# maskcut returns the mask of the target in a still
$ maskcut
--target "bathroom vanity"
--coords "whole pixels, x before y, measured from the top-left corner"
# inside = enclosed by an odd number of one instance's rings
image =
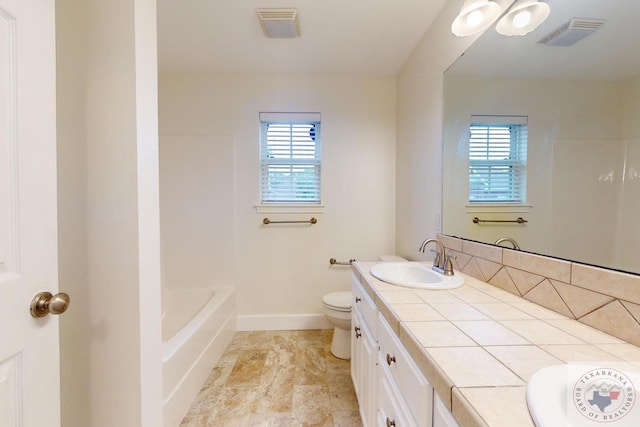
[[[465,284],[460,288],[449,290],[419,290],[391,285],[374,278],[369,272],[374,262],[355,262],[352,271],[352,353],[351,372],[364,426],[493,427],[533,427],[525,396],[527,382],[536,371],[548,366],[597,360],[621,367],[640,369],[640,348],[603,332],[540,306],[463,273]]]
[[[360,275],[354,272],[352,287],[353,300],[352,309],[352,325],[353,333],[351,342],[352,352],[351,374],[360,406],[361,417],[364,426],[387,426],[458,427],[457,423],[450,412],[434,392],[433,387],[413,360],[384,316],[377,307],[369,293],[365,288],[369,286],[360,282]]]

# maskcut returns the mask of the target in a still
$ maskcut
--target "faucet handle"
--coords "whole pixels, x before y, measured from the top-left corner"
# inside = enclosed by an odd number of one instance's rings
[[[431,249],[430,251],[436,254],[433,264],[435,266],[440,266],[440,262],[442,255],[439,250]]]
[[[452,259],[457,259],[457,255],[447,254],[444,259],[443,268],[445,276],[446,275],[454,275]]]

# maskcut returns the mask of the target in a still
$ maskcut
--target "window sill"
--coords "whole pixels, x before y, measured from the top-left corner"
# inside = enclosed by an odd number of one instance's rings
[[[467,204],[465,207],[467,213],[528,213],[532,211],[533,206],[528,204],[475,204],[471,205]]]
[[[315,214],[320,214],[324,213],[325,205],[309,204],[280,204],[266,205],[255,205],[256,213],[265,214],[300,214],[304,213]]]

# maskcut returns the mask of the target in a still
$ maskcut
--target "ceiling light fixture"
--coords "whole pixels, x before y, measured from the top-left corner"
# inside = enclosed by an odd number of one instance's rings
[[[465,0],[463,5],[459,14],[455,19],[451,27],[452,33],[459,37],[470,36],[483,31],[493,24],[502,11],[502,7],[496,2],[488,0]]]
[[[536,0],[517,0],[510,9],[498,22],[496,26],[496,31],[500,34],[506,36],[517,36],[524,35],[536,29],[548,16],[550,12],[550,8],[548,4],[544,2]]]

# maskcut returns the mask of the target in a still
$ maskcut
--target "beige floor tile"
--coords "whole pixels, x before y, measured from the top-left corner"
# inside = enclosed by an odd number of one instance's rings
[[[180,427],[209,427],[208,421],[209,415],[204,415],[190,414],[185,417],[181,422]]]
[[[362,427],[362,421],[358,410],[353,411],[333,411],[332,415],[333,417],[334,427]]]
[[[223,386],[226,382],[232,370],[234,365],[221,365],[219,364],[213,368],[210,374],[202,388],[204,390],[210,388],[219,388]]]
[[[292,417],[291,413],[276,413],[254,414],[250,417],[249,422],[250,422],[249,426],[254,427],[290,427],[292,424]]]
[[[260,382],[260,378],[265,365],[268,353],[268,350],[244,350],[239,353],[237,361],[233,369],[230,374],[226,384],[228,386],[257,386]]]
[[[327,332],[324,330],[299,330],[297,336],[297,343],[298,347],[308,347],[323,348],[326,344],[327,338]]]
[[[325,357],[326,367],[326,374],[329,379],[336,377],[343,378],[350,378],[351,372],[350,374],[351,367],[350,360],[340,359],[334,356],[330,353]]]
[[[361,426],[357,402],[350,375],[350,361],[336,358],[329,352],[333,330],[317,330],[313,331],[272,331],[238,332],[216,366],[211,372],[189,412],[180,427],[251,426],[279,427],[300,426]]]
[[[299,347],[296,353],[296,357],[294,383],[296,385],[303,385],[326,384],[326,360],[325,358],[326,350],[322,348],[311,348]]]
[[[293,425],[316,426],[332,425],[332,421],[330,397],[328,385],[294,385],[294,390],[292,402]]]
[[[341,411],[358,411],[359,408],[351,378],[343,378],[329,378],[328,384],[329,386],[331,412]]]
[[[257,392],[256,413],[291,412],[295,366],[284,366],[272,365],[266,367],[261,378],[261,382]]]
[[[212,415],[217,420],[226,422],[233,419],[243,419],[249,414],[255,413],[257,392],[257,388],[247,387],[224,387],[218,395],[214,405],[215,408]]]

